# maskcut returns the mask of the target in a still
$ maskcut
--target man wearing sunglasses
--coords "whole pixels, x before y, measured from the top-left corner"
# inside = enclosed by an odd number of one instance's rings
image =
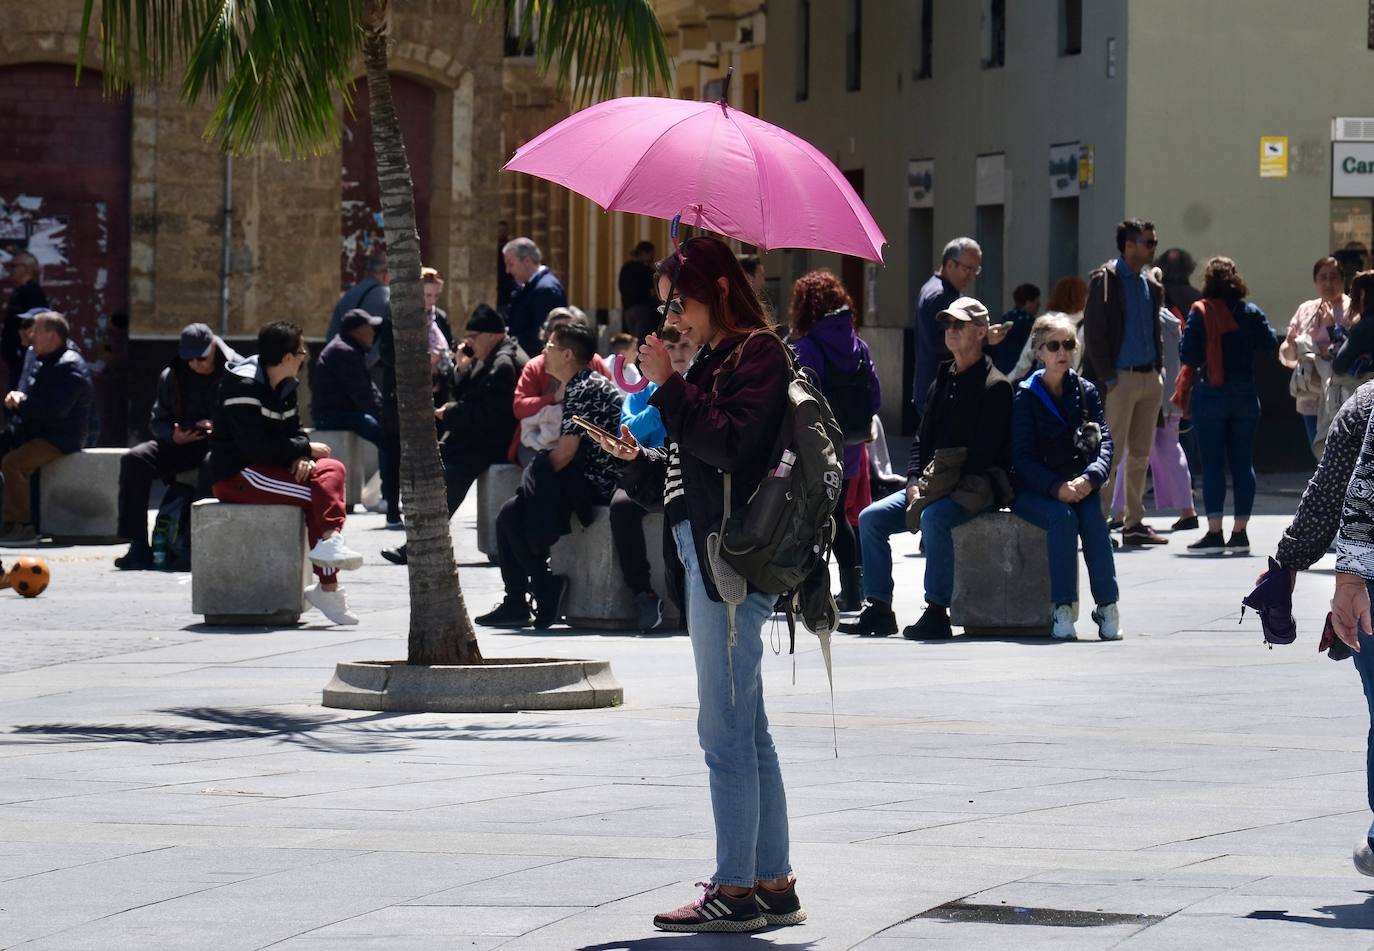
[[[1149,273],[1158,242],[1153,223],[1132,217],[1118,224],[1116,237],[1119,257],[1102,265],[1089,276],[1089,292],[1082,325],[1085,350],[1081,367],[1082,375],[1105,393],[1105,416],[1117,448],[1125,451],[1125,475],[1123,545],[1165,545],[1168,540],[1144,523],[1143,497],[1150,452],[1163,396],[1163,343],[1159,312],[1163,302],[1163,288]],[[1112,462],[1111,476],[1100,494],[1104,509],[1110,505],[1123,454],[1119,450]]]

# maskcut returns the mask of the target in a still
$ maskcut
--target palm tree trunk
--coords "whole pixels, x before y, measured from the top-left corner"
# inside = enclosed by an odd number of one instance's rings
[[[369,9],[363,46],[373,141],[377,164],[391,282],[391,301],[401,445],[401,493],[405,501],[410,607],[408,663],[420,665],[481,663],[481,655],[460,587],[449,527],[445,486],[435,430],[412,179],[391,92],[386,51],[388,15],[387,0],[374,0]]]

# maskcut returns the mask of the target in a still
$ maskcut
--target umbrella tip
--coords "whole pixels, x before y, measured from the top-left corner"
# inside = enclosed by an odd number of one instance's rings
[[[722,93],[721,97],[718,101],[722,108],[723,112],[728,110],[730,87],[734,70],[734,66],[729,66],[724,80]]]

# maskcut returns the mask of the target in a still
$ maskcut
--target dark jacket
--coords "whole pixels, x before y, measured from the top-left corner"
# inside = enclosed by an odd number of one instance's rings
[[[27,397],[14,412],[12,422],[20,442],[41,438],[47,440],[63,453],[73,453],[80,450],[86,443],[93,389],[91,373],[82,355],[70,346],[36,358],[35,370],[18,387]]]
[[[1229,391],[1253,391],[1255,385],[1254,374],[1254,356],[1256,352],[1277,353],[1279,341],[1262,310],[1252,303],[1238,301],[1231,303],[1232,312],[1237,324],[1238,331],[1221,336],[1221,353],[1225,378],[1223,388]],[[1216,390],[1207,377],[1207,341],[1204,315],[1199,305],[1189,312],[1180,346],[1181,363],[1199,368],[1194,387],[1194,393],[1204,387]],[[1333,368],[1339,373],[1339,357],[1333,363]]]
[[[567,304],[567,298],[563,286],[551,270],[543,268],[530,281],[516,289],[512,296],[507,316],[507,329],[528,355],[540,352],[539,333],[549,312],[553,309]]]
[[[813,381],[824,394],[827,384],[827,365],[832,365],[842,372],[848,374],[856,370],[862,360],[867,360],[872,412],[877,414],[881,406],[881,388],[867,343],[855,333],[851,311],[844,309],[826,315],[816,322],[805,335],[793,341],[792,346],[802,367],[810,371]],[[863,451],[862,444],[843,447],[844,477],[848,479],[856,476]]]
[[[217,481],[233,477],[246,467],[257,464],[288,466],[296,459],[310,456],[309,439],[301,427],[297,405],[298,380],[285,379],[275,390],[270,386],[264,369],[260,367],[256,355],[230,368],[223,379],[211,437],[211,465],[213,478]]]
[[[20,373],[23,362],[25,348],[20,344],[19,329],[19,316],[33,309],[48,306],[48,300],[37,280],[32,280],[14,288],[7,301],[3,325],[0,329],[0,357],[8,368],[8,384],[10,389],[18,389]]]
[[[1018,386],[1014,399],[1011,435],[1012,465],[1017,486],[1054,499],[1061,484],[1082,476],[1087,477],[1096,490],[1107,480],[1114,450],[1111,434],[1107,428],[1100,393],[1094,385],[1083,379],[1080,392],[1080,376],[1070,369],[1064,377],[1061,397],[1056,399],[1042,383],[1043,370],[1038,370]],[[1084,421],[1097,423],[1101,428],[1101,441],[1096,457],[1084,461],[1074,448],[1075,433]],[[1086,412],[1082,403],[1086,395]]]
[[[963,446],[969,448],[963,474],[981,474],[993,467],[1008,469],[1010,465],[1009,440],[1012,394],[1011,382],[995,368],[990,357],[986,356],[961,373],[955,374],[953,359],[942,363],[930,388],[926,402],[927,410],[921,419],[917,434],[912,443],[908,469],[908,484],[915,484],[938,450]]]
[[[162,371],[158,381],[155,401],[150,415],[149,429],[153,438],[160,442],[171,443],[174,425],[188,429],[200,420],[213,420],[217,409],[220,384],[226,369],[227,361],[224,352],[216,348],[216,369],[208,375],[195,372],[185,361],[177,357]]]
[[[368,275],[344,292],[332,313],[325,340],[329,341],[340,333],[342,318],[349,310],[360,308],[375,316],[389,320],[391,315],[389,287]]]
[[[513,338],[508,336],[480,363],[476,362],[455,373],[452,388],[452,400],[446,404],[442,425],[446,444],[461,445],[479,459],[488,459],[494,463],[504,462],[517,424],[512,408],[516,384],[528,358]]]
[[[1080,369],[1084,378],[1100,388],[1117,377],[1117,360],[1125,334],[1125,289],[1113,259],[1092,272],[1089,279],[1089,292],[1082,323],[1084,353]],[[1156,348],[1154,368],[1161,371],[1163,353],[1162,330],[1158,312],[1163,302],[1163,287],[1147,275],[1147,281],[1150,291],[1153,332]]]
[[[913,323],[915,361],[912,399],[917,410],[923,412],[930,387],[936,376],[940,364],[950,358],[950,353],[944,342],[944,331],[937,319],[938,313],[960,297],[960,292],[937,271],[928,279],[919,292]]]
[[[363,412],[380,421],[382,414],[382,394],[370,375],[367,363],[368,350],[349,334],[340,334],[329,341],[320,353],[311,379],[312,395],[312,414],[318,426],[320,417],[333,413]]]
[[[677,445],[681,463],[686,507],[700,565],[708,566],[705,536],[720,529],[724,508],[724,471],[732,474],[732,509],[743,508],[776,461],[772,455],[784,418],[791,374],[784,346],[772,333],[761,333],[749,339],[742,335],[722,342],[717,349],[703,348],[684,376],[673,374],[652,396],[649,403],[660,410],[670,441]],[[667,450],[645,450],[637,468],[657,465],[658,501],[662,503],[661,485]],[[709,598],[721,601],[708,570],[703,578]],[[721,371],[731,354],[744,343],[738,364]]]

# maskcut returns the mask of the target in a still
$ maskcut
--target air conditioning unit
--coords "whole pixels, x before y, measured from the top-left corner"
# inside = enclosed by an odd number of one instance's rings
[[[1374,141],[1374,118],[1368,117],[1335,117],[1332,123],[1332,141]]]

